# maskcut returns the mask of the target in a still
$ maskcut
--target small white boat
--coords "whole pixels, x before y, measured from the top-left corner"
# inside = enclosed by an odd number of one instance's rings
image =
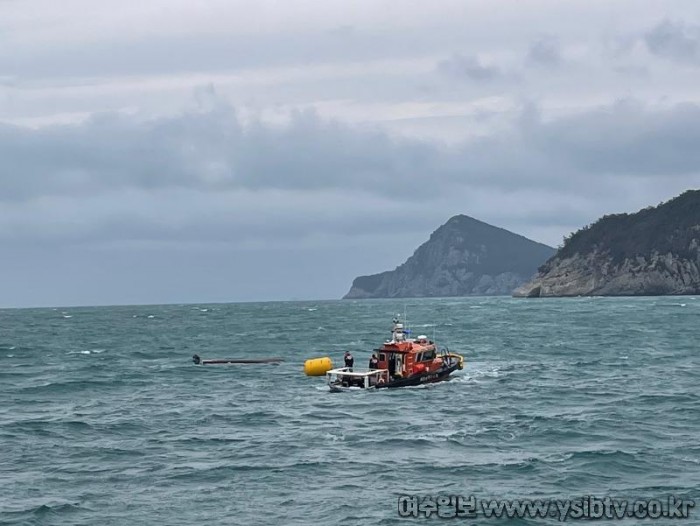
[[[389,371],[386,369],[361,369],[357,368],[343,367],[344,368],[333,369],[326,372],[326,376],[329,387],[332,392],[339,392],[360,389],[375,389],[389,382]]]

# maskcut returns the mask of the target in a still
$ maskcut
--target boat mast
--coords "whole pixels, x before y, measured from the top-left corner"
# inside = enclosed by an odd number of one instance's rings
[[[404,341],[404,325],[400,319],[400,314],[397,314],[393,321],[392,338],[392,342],[397,343],[395,342],[400,342]]]
[[[409,326],[407,320],[407,308],[405,303],[404,305],[404,321],[405,333],[408,334],[409,328],[408,328]]]

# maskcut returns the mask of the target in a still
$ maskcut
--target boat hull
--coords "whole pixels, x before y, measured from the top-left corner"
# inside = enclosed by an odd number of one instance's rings
[[[411,376],[407,378],[398,379],[384,384],[377,385],[376,388],[394,388],[415,386],[447,380],[451,373],[458,369],[458,365],[454,364],[436,371],[428,372],[418,375]]]

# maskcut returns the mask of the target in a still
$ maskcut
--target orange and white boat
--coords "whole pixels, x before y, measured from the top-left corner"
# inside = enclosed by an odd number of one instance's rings
[[[462,355],[450,352],[447,348],[441,349],[424,335],[413,338],[407,337],[411,334],[397,316],[393,319],[392,337],[374,351],[378,359],[377,369],[363,369],[346,367],[328,370],[326,376],[331,391],[345,391],[351,389],[373,389],[407,387],[446,380],[453,371],[463,369],[464,359]]]

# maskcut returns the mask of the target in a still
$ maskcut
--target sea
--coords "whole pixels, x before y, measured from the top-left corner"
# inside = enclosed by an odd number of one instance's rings
[[[693,505],[700,496],[700,297],[525,299],[464,298],[16,309],[0,310],[0,525],[259,525],[554,524],[584,522],[600,511],[597,504],[563,518],[550,509],[547,517],[487,516],[483,503],[521,503],[528,499],[579,504],[590,498],[642,503],[636,516],[615,520],[614,524],[700,524],[700,510]],[[357,365],[365,366],[373,349],[390,336],[392,318],[399,312],[414,335],[424,334],[466,357],[465,367],[446,382],[406,389],[329,393],[323,378],[303,375],[304,360],[328,355],[339,366],[345,349],[353,352]],[[203,358],[283,358],[279,365],[195,366],[190,359],[195,352]],[[665,505],[670,497],[683,501],[690,518],[666,518],[654,502]]]

